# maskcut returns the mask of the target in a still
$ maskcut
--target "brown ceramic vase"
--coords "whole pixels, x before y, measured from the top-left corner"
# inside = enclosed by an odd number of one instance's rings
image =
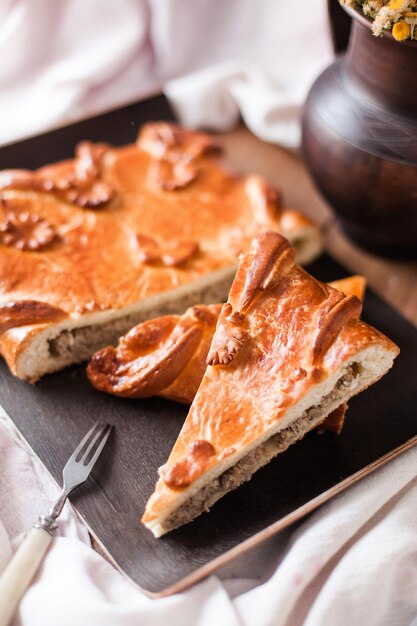
[[[347,52],[320,75],[311,89],[304,108],[302,146],[304,159],[320,191],[334,209],[345,232],[358,244],[369,251],[386,256],[417,258],[417,41],[396,42],[389,32],[378,38],[372,34],[370,21],[358,12],[346,9],[354,18]]]

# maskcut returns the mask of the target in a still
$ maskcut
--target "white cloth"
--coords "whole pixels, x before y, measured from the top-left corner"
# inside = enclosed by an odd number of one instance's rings
[[[249,127],[264,139],[293,147],[299,142],[299,111],[310,83],[332,57],[324,0],[311,0],[300,7],[283,0],[117,0],[0,0],[0,144],[114,107],[165,88],[183,123],[225,131],[242,115]],[[415,476],[416,448],[324,507],[295,530],[289,544],[276,544],[270,563],[280,562],[270,580],[254,587],[260,581],[236,579],[222,582],[214,576],[181,595],[155,601],[149,600],[90,547],[88,534],[69,506],[65,506],[57,535],[35,580],[22,601],[15,625],[28,626],[121,626],[156,624],[174,626],[287,626],[408,625],[417,613],[417,486]],[[41,465],[21,444],[6,422],[0,422],[0,571],[35,518],[47,509],[57,490]]]
[[[352,626],[408,626],[417,614],[417,480],[416,476],[417,448],[414,448],[324,506],[299,526],[292,536],[285,554],[273,553],[270,561],[283,557],[272,578],[253,589],[236,595],[236,589],[252,586],[254,581],[240,580],[222,582],[213,576],[188,591],[165,599],[151,600],[137,591],[124,577],[89,547],[87,534],[68,506],[60,525],[60,537],[55,539],[34,582],[22,600],[15,626],[95,626],[224,626]],[[2,480],[0,484],[1,516],[12,535],[19,535],[11,545],[5,527],[0,523],[0,569],[7,561],[36,513],[43,511],[56,491],[38,461],[13,439],[9,430],[0,421],[0,445]]]
[[[331,60],[332,54],[325,0],[311,0],[296,13],[292,3],[285,0],[148,0],[59,0],[0,0],[0,143],[4,143],[82,118],[156,92],[166,83],[166,91],[183,122],[190,126],[207,126],[213,129],[226,129],[236,123],[241,113],[249,127],[262,138],[294,147],[299,143],[299,112],[308,89],[315,77]]]

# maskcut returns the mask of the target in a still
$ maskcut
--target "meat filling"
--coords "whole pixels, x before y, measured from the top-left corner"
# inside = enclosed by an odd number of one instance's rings
[[[200,490],[177,509],[163,523],[163,527],[166,532],[189,522],[208,509],[225,494],[250,479],[254,472],[270,461],[277,454],[284,451],[292,444],[303,437],[307,432],[322,422],[328,414],[327,408],[340,398],[340,403],[345,402],[346,388],[355,388],[355,380],[360,372],[360,365],[354,362],[347,369],[343,376],[339,379],[334,388],[327,396],[323,397],[319,404],[308,409],[288,427],[278,432],[250,452],[231,467]]]
[[[232,274],[221,281],[204,288],[204,292],[191,290],[175,300],[165,302],[159,306],[155,306],[152,310],[146,309],[99,324],[62,330],[58,336],[48,340],[48,350],[50,358],[65,362],[79,362],[89,359],[95,351],[108,345],[116,345],[119,337],[134,326],[148,319],[174,313],[183,313],[185,309],[192,305],[197,301],[202,304],[222,301],[230,288]]]

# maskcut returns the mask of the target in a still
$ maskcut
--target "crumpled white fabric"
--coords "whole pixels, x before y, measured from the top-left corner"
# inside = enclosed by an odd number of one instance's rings
[[[149,26],[149,8],[144,0],[118,0],[114,2],[98,0],[59,0],[0,0],[0,143],[4,143],[73,121],[145,96],[157,90],[160,84],[153,72],[152,50],[148,40]]]
[[[296,149],[300,142],[300,112],[309,88],[320,72],[332,61],[333,55],[325,6],[320,0],[311,0],[304,4],[301,11],[296,11],[293,3],[280,1],[265,2],[254,9],[256,3],[247,0],[241,3],[233,19],[239,18],[239,26],[231,45],[235,52],[216,62],[210,64],[164,83],[164,90],[181,121],[189,127],[202,127],[217,131],[224,131],[236,124],[241,116],[249,129],[262,139]],[[208,20],[208,33],[210,33],[210,20]]]
[[[229,128],[237,122],[241,113],[249,127],[262,138],[293,147],[299,143],[299,119],[300,109],[309,87],[318,74],[333,59],[325,0],[311,0],[295,13],[293,3],[282,0],[229,0],[120,0],[59,0],[0,0],[0,144],[41,132],[158,92],[164,85],[181,121],[190,126],[204,126],[218,130]]]
[[[213,576],[185,592],[168,598],[152,600],[145,596],[90,547],[87,533],[68,505],[60,522],[59,536],[54,541],[37,576],[21,602],[14,626],[125,626],[150,625],[167,626],[307,626],[408,626],[417,614],[417,476],[417,448],[413,448],[314,513],[295,530],[286,550],[278,549],[271,556],[271,561],[281,561],[270,579],[246,592],[235,592],[255,585],[256,581],[248,580],[221,581]],[[4,525],[0,523],[0,571],[5,565],[37,513],[45,511],[57,491],[39,462],[14,438],[5,423],[0,421],[0,444],[2,479],[0,486],[1,515]],[[10,543],[9,536],[17,535],[17,539]]]
[[[178,117],[185,126],[192,128],[202,127],[216,131],[226,131],[235,125],[241,117],[250,130],[264,140],[295,149],[300,143],[300,128],[299,117],[302,100],[273,85],[254,63],[232,61],[205,69],[165,83],[164,89]]]

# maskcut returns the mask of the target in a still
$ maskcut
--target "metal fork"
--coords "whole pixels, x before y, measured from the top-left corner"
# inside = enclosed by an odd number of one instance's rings
[[[52,540],[52,533],[57,527],[56,521],[62,510],[66,500],[71,492],[86,481],[106,443],[111,431],[111,425],[100,425],[96,423],[88,432],[70,457],[63,470],[63,486],[61,494],[46,516],[42,516],[29,533],[7,566],[0,578],[0,626],[7,626],[15,612],[21,598],[28,587],[38,568]]]

